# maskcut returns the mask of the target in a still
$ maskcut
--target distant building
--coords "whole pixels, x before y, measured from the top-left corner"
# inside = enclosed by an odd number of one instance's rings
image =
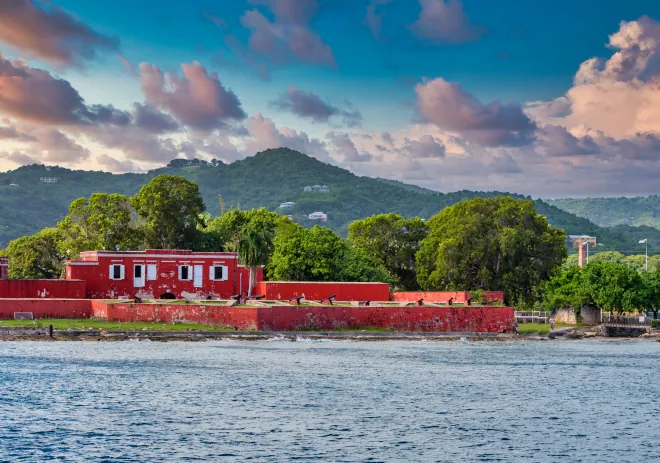
[[[310,214],[309,213],[308,218],[311,220],[317,220],[323,222],[327,222],[328,217],[326,213],[320,212],[314,212]]]
[[[0,257],[0,280],[4,280],[8,279],[8,259],[3,257]]]
[[[293,220],[293,216],[291,215],[287,215],[287,218],[291,220]]]
[[[311,186],[306,186],[302,189],[306,192],[309,192],[326,193],[330,192],[330,188],[328,186],[324,185],[315,185]]]
[[[12,183],[8,186],[13,187],[18,187],[18,184]]]
[[[285,202],[280,204],[279,208],[283,209],[287,208],[291,208],[295,206],[295,202]]]
[[[48,184],[54,184],[59,182],[59,178],[57,177],[41,177],[40,180],[40,182]]]

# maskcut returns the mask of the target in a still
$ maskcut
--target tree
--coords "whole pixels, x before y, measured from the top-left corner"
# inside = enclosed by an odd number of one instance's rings
[[[422,242],[416,257],[418,282],[424,290],[503,290],[508,303],[531,302],[538,294],[539,283],[551,276],[553,269],[562,264],[566,256],[565,233],[549,225],[545,217],[535,212],[534,202],[527,200],[519,200],[508,197],[465,200],[445,209],[428,221],[430,233]]]
[[[653,271],[645,272],[640,275],[643,283],[643,288],[641,291],[641,295],[642,303],[644,308],[653,312],[655,320],[658,318],[658,313],[660,310],[660,269],[654,269]]]
[[[249,284],[248,295],[251,296],[253,287],[255,282],[257,268],[267,264],[273,249],[273,237],[271,232],[263,228],[249,228],[244,230],[239,241],[238,250],[238,256],[239,262],[249,268]]]
[[[58,251],[58,243],[61,237],[58,228],[47,228],[34,235],[19,238],[11,241],[4,254],[9,258],[9,277],[17,279],[47,279],[58,278],[62,275],[64,255]]]
[[[609,262],[613,263],[622,264],[626,263],[626,259],[622,253],[614,251],[606,251],[602,252],[595,253],[589,256],[589,263],[596,262]]]
[[[427,235],[428,229],[424,221],[418,218],[407,219],[395,213],[376,215],[352,222],[348,229],[348,240],[354,246],[375,257],[387,270],[391,279],[397,287],[403,290],[415,290],[420,287],[417,281],[415,255],[419,248],[421,242]]]
[[[237,251],[240,240],[246,230],[252,228],[260,228],[269,231],[272,235],[280,225],[290,221],[289,219],[275,212],[269,211],[263,208],[246,211],[240,210],[231,210],[210,221],[207,231],[213,234],[219,241],[220,248],[227,251]]]
[[[389,282],[389,277],[386,270],[367,255],[365,251],[351,246],[328,228],[317,226],[307,229],[295,224],[290,224],[282,229],[274,238],[274,252],[270,264],[267,269],[269,279],[285,281],[378,281]]]
[[[141,226],[144,231],[145,239],[147,246],[152,248],[173,249],[183,249],[190,248],[194,245],[198,231],[197,227],[200,220],[200,214],[206,209],[197,185],[182,177],[166,175],[160,175],[151,180],[149,184],[143,186],[140,191],[130,200],[137,214],[142,220]]]
[[[550,279],[545,281],[541,285],[543,296],[543,303],[544,309],[554,310],[560,308],[573,308],[578,314],[582,306],[595,305],[590,292],[584,284],[582,277],[583,273],[582,269],[576,265],[568,267],[564,266],[555,269]]]
[[[77,256],[81,251],[112,249],[117,245],[126,250],[133,250],[138,249],[142,241],[142,234],[136,227],[133,210],[127,197],[119,194],[94,193],[90,198],[80,198],[72,202],[69,208],[69,214],[57,224],[61,234],[60,251],[73,257]]]
[[[581,282],[596,306],[606,311],[622,313],[626,311],[631,312],[641,307],[644,301],[642,296],[643,282],[638,272],[622,264],[607,262],[591,262],[584,268]]]

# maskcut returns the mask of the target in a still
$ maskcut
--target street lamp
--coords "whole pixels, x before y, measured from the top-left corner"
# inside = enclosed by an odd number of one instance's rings
[[[645,244],[645,271],[648,272],[648,238],[647,240],[646,238],[639,241],[639,244]]]
[[[589,262],[589,242],[590,241],[586,240],[581,243],[585,245],[586,245],[586,264],[590,263]]]

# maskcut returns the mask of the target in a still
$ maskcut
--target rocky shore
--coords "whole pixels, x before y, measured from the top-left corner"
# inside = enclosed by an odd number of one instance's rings
[[[131,331],[79,330],[53,331],[52,338],[48,328],[2,327],[0,331],[0,341],[42,341],[46,342],[61,341],[113,342],[131,340],[145,340],[162,342],[175,341],[197,342],[215,340],[260,341],[278,339],[294,341],[302,339],[318,340],[383,341],[399,340],[418,341],[455,341],[459,340],[478,341],[509,341],[516,340],[539,341],[588,339],[607,339],[598,327],[582,328],[564,328],[555,330],[547,335],[518,335],[514,333],[448,333],[414,332],[322,331],[272,332],[242,331],[227,332],[190,330],[186,331]],[[660,339],[660,332],[657,331],[640,336],[644,338],[652,337]]]

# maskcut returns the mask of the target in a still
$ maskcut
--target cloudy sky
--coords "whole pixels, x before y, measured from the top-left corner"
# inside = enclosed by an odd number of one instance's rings
[[[145,171],[177,158],[220,159],[228,163],[268,148],[289,147],[362,175],[390,178],[441,191],[468,189],[509,191],[544,197],[660,194],[660,2],[653,0],[497,0],[147,0],[0,0],[0,171],[34,163],[116,172]]]

